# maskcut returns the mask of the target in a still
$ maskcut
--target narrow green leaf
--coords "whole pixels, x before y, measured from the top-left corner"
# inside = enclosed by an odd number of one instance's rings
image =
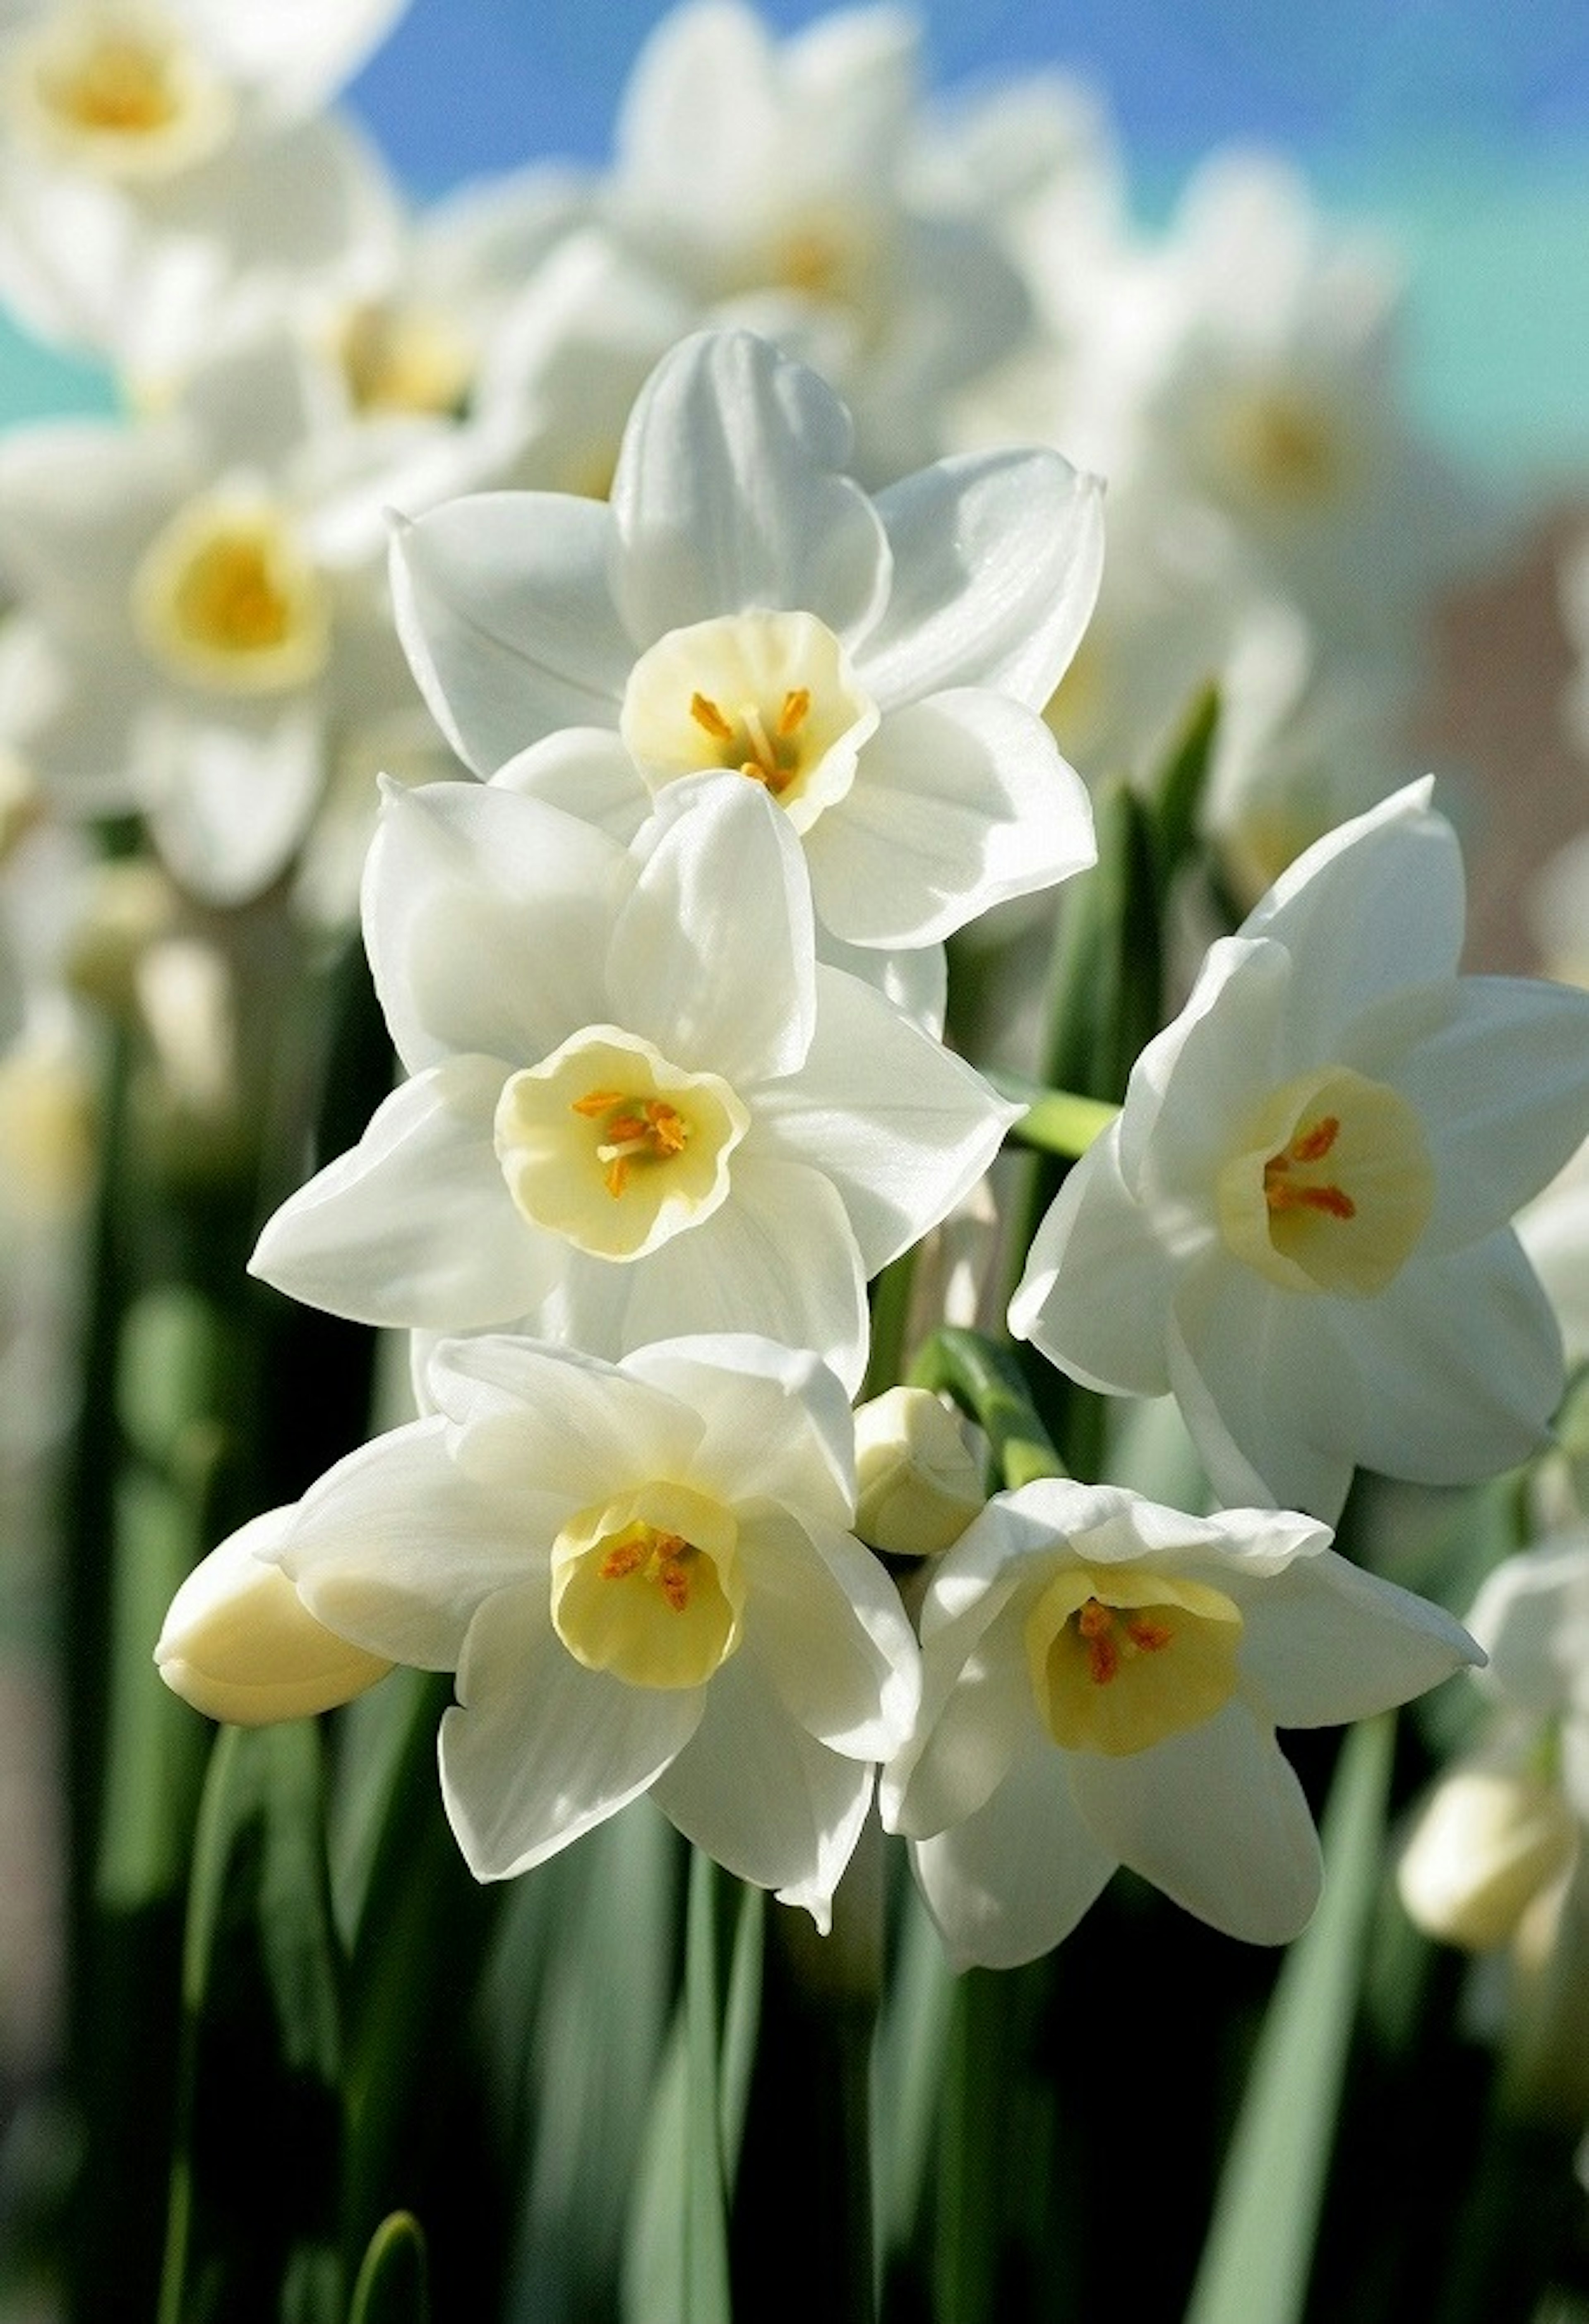
[[[692,1860],[687,1908],[685,1982],[686,2019],[685,2310],[691,2324],[731,2324],[726,2190],[721,2149],[721,2027],[718,1868],[698,1849]]]
[[[428,2324],[430,2311],[425,2238],[417,2220],[408,2212],[395,2212],[383,2220],[372,2237],[360,2269],[348,2314],[348,2324]]]
[[[1345,1741],[1323,1827],[1327,1886],[1319,1910],[1282,1967],[1263,2026],[1227,2159],[1186,2324],[1294,2324],[1302,2313],[1357,1997],[1368,1924],[1380,1875],[1394,1734],[1390,1715],[1359,1725]]]
[[[914,2245],[923,2216],[933,2138],[937,2126],[955,1983],[940,1939],[913,1880],[904,1884],[896,1957],[885,1997],[875,2059],[874,2163],[878,2251],[881,2263]]]
[[[1194,850],[1202,803],[1209,776],[1221,708],[1218,688],[1210,683],[1194,698],[1151,788],[1162,892],[1166,892],[1175,874]]]

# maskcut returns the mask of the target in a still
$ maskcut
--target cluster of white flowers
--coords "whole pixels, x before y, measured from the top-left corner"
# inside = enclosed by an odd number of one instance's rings
[[[440,1748],[447,1812],[480,1877],[520,1872],[646,1793],[704,1850],[825,1923],[875,1794],[957,1961],[1017,1962],[1057,1942],[1123,1863],[1220,1928],[1273,1942],[1306,1922],[1320,1879],[1311,1815],[1274,1736],[1397,1704],[1475,1657],[1456,1622],[1328,1545],[1356,1467],[1440,1486],[1483,1479],[1538,1449],[1564,1387],[1558,1327],[1510,1222],[1589,1130],[1589,995],[1457,973],[1465,902],[1456,839],[1422,784],[1392,788],[1419,616],[1459,535],[1386,387],[1393,284],[1379,258],[1328,235],[1289,176],[1252,165],[1208,174],[1155,245],[1127,229],[1107,140],[1074,93],[1049,82],[935,123],[919,101],[915,31],[891,8],[857,9],[779,43],[738,0],[693,0],[658,30],[634,74],[610,173],[530,171],[414,217],[327,101],[398,13],[391,4],[33,5],[10,9],[0,42],[0,285],[32,324],[116,364],[137,416],[22,430],[0,450],[0,744],[61,814],[137,817],[221,956],[248,908],[345,916],[346,862],[361,860],[363,941],[403,1076],[361,1137],[275,1211],[254,1271],[309,1305],[411,1333],[418,1414],[225,1542],[177,1596],[157,1655],[169,1683],[217,1717],[274,1720],[341,1703],[398,1663],[456,1674]],[[1119,1119],[1079,1162],[1031,1249],[1010,1328],[1086,1388],[1179,1401],[1222,1513],[1183,1515],[1116,1481],[1041,1480],[978,1503],[953,1453],[908,1457],[886,1521],[864,1511],[852,1406],[868,1366],[868,1283],[973,1197],[1021,1114],[946,1042],[947,941],[1012,899],[1046,898],[1094,860],[1090,798],[1060,749],[1144,778],[1192,693],[1212,677],[1225,692],[1211,805],[1259,901],[1135,1065]],[[878,1554],[938,1553],[915,1631]]]

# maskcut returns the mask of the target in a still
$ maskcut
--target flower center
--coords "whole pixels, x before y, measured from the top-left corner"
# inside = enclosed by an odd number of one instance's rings
[[[495,1116],[495,1148],[509,1189],[522,1216],[595,1256],[620,1261],[643,1258],[681,1230],[709,1217],[727,1195],[730,1157],[749,1127],[749,1114],[725,1080],[675,1066],[645,1040],[608,1026],[579,1032],[540,1065],[515,1074],[503,1088]]]
[[[1275,387],[1233,399],[1224,429],[1226,455],[1240,482],[1256,499],[1298,512],[1321,507],[1339,492],[1346,465],[1339,431],[1326,410],[1295,392]]]
[[[703,1684],[739,1645],[745,1589],[737,1561],[737,1524],[729,1510],[681,1485],[658,1482],[574,1517],[559,1536],[552,1552],[551,1609],[554,1626],[567,1649],[589,1668],[607,1671],[632,1684],[668,1689]]]
[[[667,633],[638,659],[626,687],[620,724],[623,742],[653,789],[681,777],[719,768],[735,770],[767,788],[802,833],[851,788],[860,749],[879,724],[877,707],[859,686],[839,638],[811,613],[751,613],[713,619]]]
[[[1284,1288],[1363,1296],[1380,1292],[1393,1279],[1420,1239],[1434,1204],[1434,1175],[1420,1122],[1415,1110],[1396,1091],[1343,1067],[1332,1067],[1286,1084],[1271,1094],[1217,1176],[1217,1199],[1221,1231],[1234,1253]]]
[[[133,618],[146,649],[171,675],[210,691],[253,696],[286,691],[317,678],[329,653],[331,613],[327,585],[302,550],[281,512],[263,497],[222,492],[186,504],[144,553],[133,582]]]
[[[337,334],[336,350],[354,406],[361,413],[436,416],[459,416],[466,408],[475,370],[475,351],[445,317],[420,307],[373,300],[351,309]]]
[[[1024,1633],[1029,1671],[1039,1712],[1059,1747],[1118,1757],[1140,1752],[1215,1715],[1235,1690],[1242,1617],[1231,1599],[1209,1586],[1136,1567],[1068,1568],[1054,1578],[1028,1617]]]
[[[84,9],[20,44],[10,74],[10,98],[23,127],[62,158],[117,178],[161,178],[189,167],[216,150],[232,132],[235,109],[232,93],[183,42],[176,26],[140,10]]]

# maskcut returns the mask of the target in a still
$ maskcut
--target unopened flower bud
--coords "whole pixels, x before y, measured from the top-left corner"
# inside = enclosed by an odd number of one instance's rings
[[[1577,1844],[1577,1824],[1560,1790],[1524,1771],[1472,1765],[1454,1770],[1435,1789],[1415,1826],[1398,1867],[1398,1885],[1408,1914],[1418,1926],[1444,1941],[1474,1951],[1493,1950],[1511,1941],[1533,1900],[1568,1869]]]
[[[920,1556],[937,1554],[951,1547],[985,1505],[987,1498],[978,1465],[954,1415],[932,1394],[923,1388],[897,1387],[859,1408],[855,1416],[859,1503],[855,1530],[870,1546],[892,1554]]]
[[[266,1513],[232,1535],[195,1568],[176,1593],[153,1655],[163,1681],[192,1706],[214,1720],[253,1727],[314,1714],[350,1701],[384,1675],[391,1665],[328,1630],[306,1609],[289,1575],[265,1559],[293,1512],[286,1508]]]

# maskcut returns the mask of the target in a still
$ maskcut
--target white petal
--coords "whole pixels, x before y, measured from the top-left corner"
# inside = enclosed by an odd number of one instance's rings
[[[137,429],[88,420],[62,420],[12,430],[0,445],[0,558],[11,591],[71,632],[125,629],[130,618],[127,594],[133,571],[146,547],[199,480],[194,450],[187,431],[173,423]]]
[[[884,950],[847,944],[819,924],[817,931],[817,956],[821,961],[875,988],[901,1013],[933,1038],[941,1040],[947,1007],[948,964],[946,948],[940,944],[900,950]]]
[[[890,562],[882,524],[865,493],[842,471],[850,459],[850,429],[843,406],[817,376],[748,332],[699,334],[666,355],[635,402],[613,484],[611,506],[620,548],[614,591],[636,643],[647,647],[666,632],[721,614],[756,608],[813,613],[847,641],[870,626],[887,591]]]
[[[941,1221],[986,1173],[1017,1109],[1005,1105],[972,1069],[894,1010],[875,991],[838,971],[818,965],[816,1028],[803,1071],[783,1083],[768,1083],[757,1097],[758,1132],[765,1122],[784,1155],[805,1161],[832,1179],[843,1198],[870,1276]]]
[[[759,1665],[787,1710],[811,1736],[846,1757],[880,1761],[897,1750],[911,1725],[921,1691],[916,1644],[893,1583],[878,1560],[849,1534],[805,1515],[780,1510],[744,1520],[739,1548],[750,1596],[746,1631]]]
[[[1342,1061],[1392,1084],[1415,1107],[1424,1125],[1436,1175],[1436,1206],[1420,1247],[1450,1250],[1502,1228],[1569,1158],[1589,1129],[1589,993],[1540,980],[1464,976],[1442,995],[1441,1019],[1399,1051],[1392,1011],[1377,1011],[1351,1033]]]
[[[756,1332],[791,1347],[813,1350],[829,1364],[852,1395],[865,1370],[868,1326],[862,1262],[842,1200],[824,1175],[804,1165],[740,1150],[733,1159],[730,1197],[703,1223],[677,1235],[641,1263],[621,1271],[629,1277],[618,1354],[654,1341],[691,1333]],[[576,1326],[571,1334],[584,1344],[597,1344]]]
[[[1092,612],[1103,566],[1102,487],[1052,452],[1001,451],[948,459],[886,488],[877,502],[894,552],[895,579],[886,615],[857,659],[862,681],[885,710],[942,689],[965,686],[993,687],[1038,711],[1068,666]]]
[[[456,1677],[459,1704],[445,1715],[439,1734],[442,1787],[449,1820],[470,1868],[482,1880],[510,1877],[551,1856],[648,1789],[694,1734],[705,1708],[706,1690],[640,1688],[583,1666],[568,1653],[552,1628],[545,1583],[501,1593],[482,1607],[471,1628]]]
[[[1230,1506],[1279,1505],[1334,1523],[1346,1499],[1355,1462],[1368,1457],[1363,1449],[1373,1394],[1360,1385],[1362,1336],[1337,1302],[1281,1290],[1217,1249],[1182,1276],[1173,1296],[1167,1345],[1171,1384],[1218,1499]]]
[[[638,1350],[624,1362],[626,1375],[664,1390],[698,1414],[702,1429],[683,1480],[727,1503],[767,1500],[845,1531],[851,1525],[855,1505],[854,1429],[850,1406],[837,1378],[813,1353],[758,1336],[726,1334],[655,1343]]]
[[[1399,1705],[1479,1658],[1468,1635],[1443,1609],[1368,1573],[1328,1548],[1296,1556],[1286,1567],[1239,1596],[1244,1622],[1240,1667],[1261,1684],[1270,1715],[1279,1726],[1301,1728],[1346,1723]]]
[[[493,1484],[518,1484],[562,1498],[569,1510],[583,1508],[642,1481],[663,1478],[689,1480],[703,1433],[702,1416],[676,1394],[576,1349],[492,1334],[441,1342],[428,1357],[427,1388],[436,1406],[464,1432],[454,1456],[471,1476]]]
[[[814,936],[807,880],[799,845],[785,816],[761,788],[733,773],[719,773],[669,785],[655,816],[636,841],[636,883],[613,927],[607,970],[613,1020],[642,1035],[682,1065],[719,1074],[744,1095],[749,1084],[799,1071],[811,1044],[814,1015]]]
[[[613,608],[606,579],[612,521],[604,503],[560,494],[498,493],[464,498],[396,529],[391,546],[391,586],[400,634],[426,700],[454,748],[479,773],[488,775],[556,728],[582,725],[613,726],[635,650]]]
[[[1298,1934],[1312,1914],[1322,1886],[1322,1860],[1309,1807],[1299,1782],[1274,1740],[1238,1700],[1202,1725],[1132,1757],[1115,1758],[1083,1752],[1069,1755],[1072,1789],[1078,1806],[1100,1844],[1192,1914],[1230,1935],[1255,1943],[1282,1943]]]
[[[998,1789],[977,1813],[937,1837],[911,1844],[915,1875],[954,1968],[1012,1968],[1041,1956],[1071,1932],[1107,1883],[1118,1862],[1093,1836],[1074,1806],[1066,1775],[1066,1761],[1045,1735],[1011,1767]]]
[[[463,781],[388,790],[363,879],[363,920],[374,978],[400,1056],[412,1071],[462,1050],[500,1055],[516,1066],[540,1061],[575,1029],[607,1019],[606,957],[614,899],[629,875],[624,853],[607,835],[511,792]]]
[[[152,711],[137,730],[137,759],[146,772],[139,786],[153,836],[165,863],[187,889],[207,903],[228,908],[256,897],[282,873],[308,828],[325,785],[325,737],[318,703],[295,701],[283,711],[234,715],[226,720],[171,706]]]
[[[1050,730],[1035,714],[991,692],[961,688],[893,713],[862,752],[856,780],[846,798],[820,819],[805,841],[817,910],[833,932],[854,944],[922,944],[940,940],[998,902],[1055,884],[1096,860],[1091,810],[1085,787],[1061,759]]]
[[[655,1799],[685,1837],[742,1880],[777,1891],[783,1901],[804,1906],[825,1932],[833,1888],[853,1853],[871,1797],[872,1770],[829,1749],[811,1737],[783,1706],[746,1642],[713,1676],[708,1688],[706,1713],[691,1741],[653,1787]]]
[[[274,0],[269,11],[238,9],[226,0],[188,0],[182,13],[202,24],[206,44],[227,74],[267,98],[273,113],[308,113],[327,104],[387,35],[403,13],[405,0]]]
[[[1179,1272],[1174,1258],[1156,1239],[1153,1214],[1128,1191],[1120,1174],[1118,1125],[1111,1125],[1071,1169],[1033,1240],[1023,1277],[1009,1307],[1008,1327],[1014,1337],[1030,1340],[1053,1363],[1086,1387],[1152,1397],[1169,1391],[1168,1336],[1171,1303]]]
[[[1418,1254],[1366,1312],[1353,1348],[1363,1386],[1363,1421],[1356,1456],[1362,1464],[1428,1485],[1474,1482],[1524,1462],[1542,1450],[1566,1382],[1559,1334],[1548,1300],[1511,1231],[1504,1230],[1467,1249],[1448,1254]]]
[[[1369,812],[1336,828],[1299,856],[1242,926],[1242,937],[1272,937],[1287,946],[1298,964],[1287,1016],[1295,1071],[1333,1059],[1341,1031],[1365,1007],[1400,987],[1434,982],[1455,975],[1463,940],[1465,904],[1461,852],[1451,825],[1428,806],[1428,779],[1409,786]]]
[[[915,1838],[930,1836],[977,1817],[1021,1760],[1040,1745],[1054,1748],[1040,1716],[1028,1674],[1022,1629],[1034,1593],[1013,1566],[962,1616],[927,1643],[923,1659],[923,1699],[915,1738],[886,1769],[882,1791],[886,1826]]]
[[[436,1671],[455,1668],[472,1618],[487,1597],[538,1572],[546,1591],[550,1544],[568,1506],[526,1477],[515,1487],[489,1487],[460,1471],[448,1452],[449,1425],[435,1416],[396,1430],[352,1453],[321,1478],[300,1504],[286,1533],[279,1561],[297,1582],[303,1603],[328,1628],[390,1660]]]
[[[293,1297],[365,1323],[455,1332],[506,1324],[539,1305],[561,1265],[560,1246],[524,1223],[512,1204],[492,1144],[494,1108],[509,1070],[495,1060],[467,1056],[451,1060],[402,1086],[378,1109],[358,1146],[324,1168],[280,1207],[262,1231],[250,1270]]]
[[[558,731],[507,762],[491,779],[491,787],[535,798],[598,827],[627,848],[652,809],[653,796],[615,731],[593,727],[576,727]]]

